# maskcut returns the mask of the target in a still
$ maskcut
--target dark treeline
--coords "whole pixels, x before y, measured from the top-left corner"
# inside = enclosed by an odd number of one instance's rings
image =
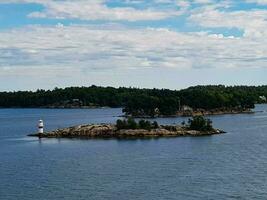
[[[221,85],[217,86],[202,86],[190,87],[186,89],[180,90],[156,89],[120,88],[90,86],[92,87],[70,87],[63,89],[56,88],[53,90],[38,90],[34,92],[30,91],[6,92],[0,92],[0,107],[22,107],[26,108],[39,107],[71,107],[92,106],[101,107],[105,106],[112,107],[123,107],[125,112],[128,114],[137,115],[146,115],[153,116],[157,114],[166,115],[171,115],[176,113],[182,105],[187,105],[194,109],[204,109],[206,110],[227,107],[225,108],[234,108],[238,107],[243,108],[253,108],[255,103],[264,101],[264,97],[260,98],[261,95],[267,97],[267,86],[238,86],[228,87]]]
[[[262,99],[259,97],[267,97],[267,86],[232,86],[228,87],[221,85],[217,86],[200,86],[192,87],[179,91],[179,95],[181,99],[181,101],[190,106],[194,108],[212,109],[216,108],[227,107],[235,107],[250,108],[254,108],[254,103],[262,103],[267,100]]]

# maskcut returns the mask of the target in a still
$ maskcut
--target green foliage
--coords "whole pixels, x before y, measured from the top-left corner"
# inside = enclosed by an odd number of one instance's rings
[[[210,119],[206,119],[202,116],[194,116],[193,118],[188,120],[188,125],[191,130],[206,131],[211,131],[213,129],[212,125],[212,121]]]
[[[23,107],[27,108],[32,107],[46,107],[50,106],[55,107],[67,107],[73,105],[73,100],[78,98],[79,102],[74,105],[79,106],[94,106],[123,107],[123,111],[128,115],[137,116],[149,116],[154,117],[158,115],[175,115],[179,109],[179,105],[186,105],[191,107],[194,109],[204,109],[206,110],[222,108],[230,108],[241,109],[254,108],[254,104],[260,101],[259,96],[267,96],[267,86],[260,86],[256,87],[252,86],[241,86],[227,87],[222,85],[214,86],[202,86],[190,87],[186,89],[178,91],[165,89],[146,89],[128,88],[98,87],[94,85],[90,87],[69,87],[64,89],[56,88],[53,90],[38,90],[34,92],[30,91],[6,92],[0,92],[0,107]]]
[[[159,128],[159,126],[157,122],[155,120],[152,124],[150,121],[146,120],[141,120],[137,123],[133,118],[129,118],[126,120],[127,119],[122,120],[118,119],[116,123],[116,127],[118,130],[125,129],[143,129],[148,130],[155,129]]]
[[[126,120],[122,120],[118,119],[116,123],[116,128],[119,130],[128,128],[127,127],[127,121]]]
[[[135,129],[139,126],[138,125],[133,118],[128,118],[127,123],[128,128],[131,129]]]
[[[157,122],[158,121],[154,121],[152,124],[152,127],[156,129],[160,127],[159,126]]]
[[[151,130],[152,128],[151,122],[146,120],[140,120],[139,123],[139,127],[140,129]]]
[[[181,104],[190,106],[195,109],[201,108],[206,110],[220,108],[239,108],[241,109],[254,108],[254,104],[260,101],[259,96],[263,95],[266,96],[267,94],[267,86],[238,86],[228,87],[221,85],[216,86],[201,86],[191,87],[187,89],[181,90],[178,93],[181,100]]]

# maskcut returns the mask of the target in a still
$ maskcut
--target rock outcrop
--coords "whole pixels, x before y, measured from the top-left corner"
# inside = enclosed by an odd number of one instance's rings
[[[161,126],[156,129],[147,130],[143,129],[127,129],[117,130],[116,126],[111,124],[102,124],[98,125],[81,125],[67,128],[59,129],[49,132],[42,134],[30,134],[29,136],[44,138],[118,138],[141,137],[139,138],[146,137],[166,137],[189,136],[196,136],[211,135],[225,133],[224,131],[218,129],[214,129],[210,131],[203,131],[189,130],[188,128],[179,126]]]

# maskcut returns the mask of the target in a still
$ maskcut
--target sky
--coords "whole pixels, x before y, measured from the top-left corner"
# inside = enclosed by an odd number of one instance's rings
[[[86,86],[94,85],[119,87],[120,86],[148,88],[162,88],[179,89],[197,85],[217,84],[234,85],[267,85],[267,0],[158,0],[13,0],[0,0],[0,91],[35,90],[39,88],[46,89],[51,89],[55,87]]]

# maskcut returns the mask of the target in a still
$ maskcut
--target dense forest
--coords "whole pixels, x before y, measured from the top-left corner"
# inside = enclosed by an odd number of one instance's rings
[[[118,88],[108,87],[99,87],[94,85],[89,87],[69,87],[64,89],[56,88],[52,90],[22,91],[12,92],[0,92],[0,106],[5,108],[14,107],[32,108],[35,107],[54,107],[58,108],[62,107],[66,108],[81,107],[123,107],[126,114],[136,115],[143,115],[154,116],[158,114],[165,115],[173,115],[185,105],[195,110],[198,109],[203,109],[207,110],[219,108],[243,108],[241,109],[253,108],[255,103],[261,103],[267,100],[263,97],[267,97],[267,86],[233,86],[229,87],[221,85],[213,86],[196,86],[181,90],[157,89],[148,89],[128,88],[122,87]]]

